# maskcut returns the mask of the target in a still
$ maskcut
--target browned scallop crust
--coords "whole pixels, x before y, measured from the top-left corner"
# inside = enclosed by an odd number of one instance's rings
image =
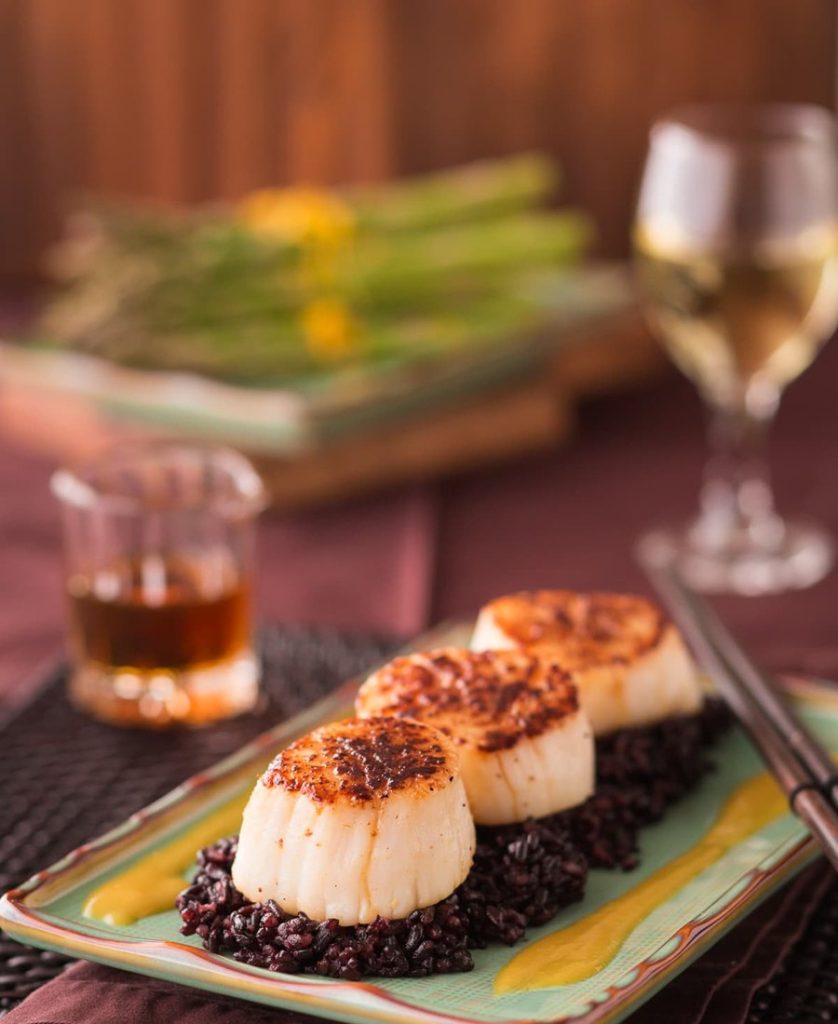
[[[418,722],[381,717],[351,719],[324,726],[294,742],[273,760],[261,778],[262,785],[302,793],[314,800],[326,803],[342,799],[357,803],[386,798],[395,790],[427,792],[450,782],[459,770],[458,757],[450,741],[437,731]]]
[[[570,675],[556,664],[527,653],[513,650],[478,652],[462,649],[446,649],[395,659],[376,673],[360,690],[357,705],[360,712],[414,717],[443,731],[457,743],[490,752],[514,747],[522,738],[541,735],[578,709],[578,695]]]
[[[520,647],[537,649],[555,648],[555,656],[570,670],[598,665],[627,663],[655,648],[660,643],[667,625],[664,615],[654,603],[640,596],[602,592],[584,593],[560,590],[517,593],[497,599],[487,606],[497,625]]]

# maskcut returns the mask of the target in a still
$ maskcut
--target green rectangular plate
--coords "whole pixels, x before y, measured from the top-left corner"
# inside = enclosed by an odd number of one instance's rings
[[[0,900],[0,921],[9,934],[31,944],[203,989],[350,1022],[541,1021],[583,1022],[618,1021],[667,982],[797,870],[818,855],[815,845],[793,815],[784,813],[725,852],[639,923],[609,964],[583,982],[500,995],[494,991],[495,976],[510,961],[539,940],[579,920],[628,891],[690,849],[707,833],[730,794],[744,781],[765,770],[746,736],[735,729],[722,741],[715,755],[719,768],[668,813],[664,821],[643,831],[640,867],[631,873],[592,871],[585,901],[567,909],[547,926],[529,931],[526,940],[512,949],[500,945],[474,953],[475,970],[469,974],[352,983],[314,977],[273,974],[203,950],[195,937],[182,938],[174,909],[122,928],[84,918],[82,908],[90,891],[248,789],[271,757],[298,735],[349,712],[357,683],[351,682],[298,717],[280,725],[208,771],[194,777],[108,834],[83,846]],[[814,682],[790,681],[790,689],[806,722],[833,749],[838,748],[838,691]],[[464,642],[468,627],[454,624],[416,641],[416,648]]]

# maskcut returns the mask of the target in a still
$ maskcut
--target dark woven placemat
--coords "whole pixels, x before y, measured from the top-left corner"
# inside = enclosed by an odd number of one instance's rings
[[[347,679],[378,663],[397,646],[395,638],[290,627],[265,629],[261,638],[264,666],[264,698],[256,712],[205,729],[162,732],[117,729],[99,724],[74,710],[65,697],[64,670],[57,668],[31,702],[0,730],[0,892],[14,886],[78,845],[118,824],[134,811],[155,800],[190,775],[212,765],[282,719],[291,716]],[[0,1012],[7,1009],[59,972],[68,961],[60,955],[17,944],[0,933]]]
[[[65,699],[63,670],[57,668],[31,703],[0,729],[0,892],[16,884],[76,846],[124,820],[128,814],[154,800],[193,773],[211,765],[281,719],[295,713],[346,679],[365,670],[395,649],[395,638],[292,627],[273,627],[262,634],[265,700],[255,713],[203,730],[162,733],[112,729],[78,714]],[[810,1024],[838,1020],[838,885],[834,885],[804,934],[791,950],[775,975],[755,994],[748,1019],[749,1024]],[[0,1014],[61,971],[68,961],[60,955],[17,944],[0,934]]]
[[[838,1021],[838,883],[833,882],[827,896],[816,911],[803,935],[792,947],[777,971],[753,996],[746,1024],[815,1024]]]

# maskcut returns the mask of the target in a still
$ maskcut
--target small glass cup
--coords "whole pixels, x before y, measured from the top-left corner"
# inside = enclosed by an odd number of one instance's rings
[[[252,645],[251,598],[254,520],[266,503],[262,481],[247,459],[230,449],[172,442],[138,442],[117,447],[102,458],[80,468],[58,470],[51,479],[52,491],[62,505],[71,650],[75,660],[68,689],[75,704],[98,718],[121,725],[162,727],[177,724],[202,725],[249,710],[258,698],[259,664]]]

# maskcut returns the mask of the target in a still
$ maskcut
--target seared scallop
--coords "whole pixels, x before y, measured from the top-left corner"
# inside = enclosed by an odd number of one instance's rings
[[[498,825],[544,816],[581,803],[594,791],[594,759],[592,733],[570,675],[554,664],[523,652],[446,649],[396,658],[368,678],[359,691],[355,708],[360,715],[392,715],[418,720],[443,731],[458,747],[465,785],[473,816],[478,824]]]
[[[703,699],[700,677],[677,629],[667,621],[659,608],[643,597],[622,594],[546,590],[520,593],[496,599],[480,610],[471,645],[475,650],[517,649],[555,660],[573,674],[579,688],[581,702],[597,736],[623,728],[650,724],[673,716],[694,714],[701,708]]]
[[[237,854],[231,871],[235,885],[250,901],[274,899],[283,910],[292,913],[303,912],[315,920],[337,919],[342,925],[366,924],[379,916],[396,919],[446,898],[466,878],[475,849],[475,828],[469,811],[456,746],[442,733],[419,722],[376,717],[329,724],[300,739],[278,755],[257,782],[244,813]]]

